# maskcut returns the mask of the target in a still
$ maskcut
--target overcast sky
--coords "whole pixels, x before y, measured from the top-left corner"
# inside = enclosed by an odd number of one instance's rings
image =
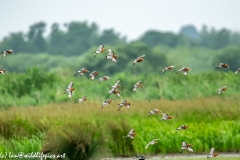
[[[146,31],[152,29],[163,31],[169,31],[178,32],[183,25],[191,24],[195,25],[199,30],[204,23],[208,26],[212,26],[218,29],[225,27],[232,30],[240,31],[240,11],[239,13],[240,0],[0,0],[0,15],[1,19],[0,26],[0,40],[11,32],[23,31],[26,32],[31,24],[40,21],[45,21],[48,25],[47,27],[49,32],[50,25],[54,22],[62,24],[65,22],[80,21],[96,22],[101,30],[105,29],[114,28],[114,30],[128,37],[128,40],[136,39]]]

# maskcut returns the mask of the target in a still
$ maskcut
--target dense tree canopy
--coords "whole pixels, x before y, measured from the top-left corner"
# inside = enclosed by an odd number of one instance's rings
[[[93,23],[90,24],[85,21],[81,22],[74,21],[69,23],[65,23],[62,27],[59,23],[53,23],[50,28],[50,33],[44,37],[47,24],[44,22],[38,22],[31,25],[27,33],[20,32],[16,33],[12,33],[4,38],[0,44],[0,50],[12,49],[16,52],[34,53],[45,52],[54,55],[63,55],[67,56],[80,55],[84,53],[88,50],[100,44],[109,45],[119,45],[126,44],[126,36],[122,36],[113,29],[106,29],[100,32],[97,24]],[[232,32],[224,28],[219,30],[213,28],[209,29],[207,26],[203,26],[199,33],[193,25],[182,26],[179,35],[171,32],[163,32],[155,30],[151,30],[147,31],[141,35],[139,39],[135,40],[146,44],[150,47],[154,47],[160,45],[165,45],[169,47],[185,46],[188,47],[202,47],[216,49],[220,49],[225,47],[229,45],[240,45],[240,34],[236,32]]]

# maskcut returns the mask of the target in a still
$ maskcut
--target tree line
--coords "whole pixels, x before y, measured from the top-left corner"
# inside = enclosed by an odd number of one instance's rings
[[[38,22],[31,25],[26,33],[20,32],[12,33],[5,37],[3,39],[0,44],[0,50],[12,49],[16,52],[31,53],[31,54],[40,53],[44,52],[53,55],[60,55],[67,56],[80,55],[84,53],[92,47],[96,47],[100,44],[109,45],[113,46],[118,45],[127,44],[127,37],[123,36],[118,33],[113,29],[106,29],[100,32],[97,24],[93,23],[89,24],[87,21],[81,22],[74,21],[69,23],[65,23],[62,29],[60,24],[56,23],[52,23],[50,32],[46,37],[45,35],[47,23],[43,22]],[[234,32],[224,28],[219,30],[212,28],[208,28],[207,26],[203,26],[201,30],[197,31],[195,27],[191,25],[181,27],[180,33],[176,34],[171,32],[163,32],[155,30],[149,30],[142,34],[135,42],[142,42],[150,47],[154,47],[160,45],[164,45],[170,47],[186,46],[187,47],[201,47],[215,49],[220,49],[225,47],[229,45],[240,45],[240,35],[238,32]]]

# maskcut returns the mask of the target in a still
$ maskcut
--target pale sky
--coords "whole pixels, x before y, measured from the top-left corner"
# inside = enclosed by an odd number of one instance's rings
[[[240,11],[239,13],[240,0],[0,0],[0,14],[1,18],[0,27],[0,40],[11,32],[15,32],[20,31],[27,32],[30,25],[36,22],[44,21],[48,24],[47,28],[48,32],[52,23],[57,22],[61,24],[65,22],[78,21],[83,21],[87,20],[89,23],[94,22],[99,26],[100,30],[113,28],[115,31],[127,36],[129,41],[136,39],[146,31],[152,29],[162,31],[172,31],[177,33],[183,25],[194,24],[199,31],[203,24],[218,29],[225,27],[235,31],[240,31]]]

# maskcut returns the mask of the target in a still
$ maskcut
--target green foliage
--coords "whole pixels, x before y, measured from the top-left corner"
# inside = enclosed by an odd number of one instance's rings
[[[77,124],[72,124],[66,125],[56,131],[56,130],[53,131],[47,134],[46,139],[46,144],[44,144],[43,149],[44,150],[42,150],[44,154],[49,153],[57,155],[61,155],[65,154],[67,158],[68,158],[72,160],[80,160],[78,159],[85,160],[91,158],[98,149],[102,142],[102,138],[100,130],[97,130],[95,126],[94,126],[90,123],[79,123]]]
[[[130,109],[124,108],[117,112],[117,101],[103,108],[97,106],[100,102],[84,102],[80,104],[72,103],[55,104],[40,107],[28,108],[21,108],[3,111],[0,117],[0,128],[4,128],[2,124],[9,124],[8,128],[13,134],[7,138],[2,137],[1,142],[6,145],[0,149],[0,152],[35,151],[43,151],[44,153],[59,154],[65,153],[67,158],[72,159],[88,159],[92,157],[119,156],[133,156],[138,154],[150,155],[172,153],[180,153],[181,145],[183,141],[193,144],[194,152],[207,154],[213,146],[217,152],[239,152],[240,145],[239,100],[225,100],[221,98],[212,98],[210,99],[201,99],[178,101],[168,101],[162,100],[146,102],[147,101],[136,101],[128,100],[134,104]],[[174,117],[171,120],[158,122],[162,115],[159,113],[148,118],[148,112],[156,108]],[[137,134],[134,139],[123,138],[133,127]],[[176,129],[183,124],[191,126],[186,130],[180,131],[175,135]],[[145,149],[146,144],[156,138],[160,139],[158,144],[152,145]],[[7,130],[3,129],[0,133],[6,136]],[[42,132],[32,132],[33,128]],[[22,146],[25,142],[26,146]]]

